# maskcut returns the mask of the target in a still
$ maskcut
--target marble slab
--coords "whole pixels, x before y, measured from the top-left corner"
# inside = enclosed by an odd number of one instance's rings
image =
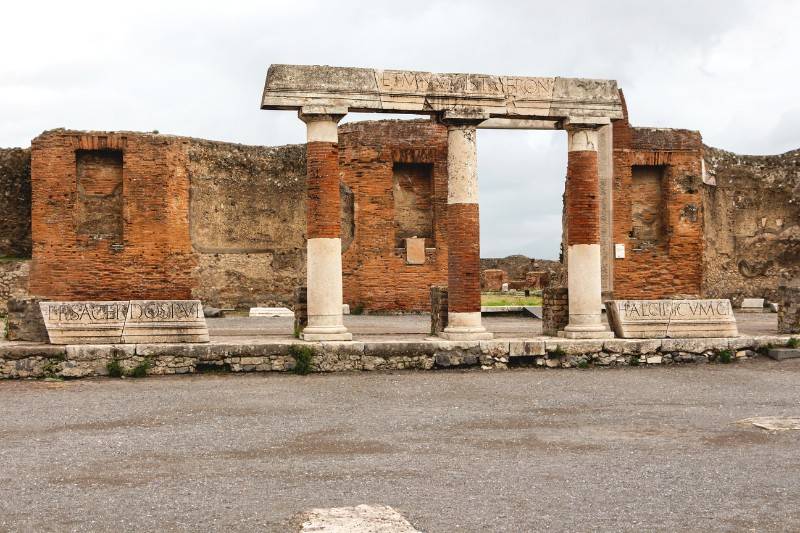
[[[695,300],[610,300],[606,302],[606,307],[609,324],[618,338],[671,338],[734,337],[738,336],[736,321],[730,301],[726,299],[697,299]]]
[[[66,302],[48,301],[39,304],[51,344],[119,344],[209,342],[209,337],[201,302],[197,300],[135,300],[131,301],[88,301]]]

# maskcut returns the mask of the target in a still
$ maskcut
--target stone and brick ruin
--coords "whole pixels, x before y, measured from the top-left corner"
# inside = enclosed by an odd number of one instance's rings
[[[596,338],[611,335],[600,312],[602,300],[721,298],[737,303],[749,295],[784,301],[781,324],[797,323],[794,279],[800,274],[800,151],[774,156],[741,156],[703,145],[699,131],[632,127],[621,91],[614,81],[465,75],[277,65],[270,67],[261,108],[296,111],[308,130],[308,144],[276,147],[247,146],[153,133],[50,130],[33,139],[30,149],[0,150],[0,312],[9,297],[31,296],[44,301],[199,300],[212,307],[293,306],[298,288],[308,286],[306,340],[350,340],[342,321],[341,303],[370,312],[430,312],[432,287],[447,287],[444,338],[474,340],[492,337],[480,323],[480,291],[507,287],[543,289],[545,334]],[[475,137],[481,128],[565,129],[569,141],[561,262],[480,259]],[[350,111],[429,114],[433,120],[339,122]],[[796,325],[782,325],[784,333],[796,331]]]

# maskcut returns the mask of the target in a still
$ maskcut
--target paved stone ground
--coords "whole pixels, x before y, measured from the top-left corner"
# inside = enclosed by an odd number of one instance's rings
[[[292,516],[309,509],[367,504],[392,506],[419,529],[427,532],[556,530],[649,531],[783,531],[800,529],[800,431],[770,433],[735,421],[754,416],[797,416],[800,411],[800,361],[775,362],[764,359],[728,365],[550,371],[539,370],[370,373],[297,376],[270,374],[189,376],[135,380],[90,379],[64,382],[16,381],[0,382],[0,531],[134,530],[291,531]]]
[[[345,324],[357,340],[363,340],[378,335],[389,335],[397,339],[420,339],[429,335],[430,327],[430,318],[428,314],[383,316],[379,315],[351,315],[343,317]],[[256,336],[265,335],[288,336],[293,332],[293,319],[289,317],[265,318],[231,317],[218,319],[207,319],[210,335],[215,336]],[[513,314],[498,316],[483,316],[484,327],[495,333],[496,338],[533,337],[542,336],[542,321],[533,317]],[[746,313],[737,315],[739,330],[741,335],[777,335],[777,314],[771,313],[757,314]]]

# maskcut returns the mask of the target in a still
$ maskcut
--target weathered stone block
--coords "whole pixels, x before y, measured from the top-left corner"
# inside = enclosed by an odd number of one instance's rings
[[[146,301],[135,300],[129,301],[95,302],[40,302],[40,308],[51,344],[114,344],[208,342],[209,338],[201,303],[196,300],[156,300]]]
[[[6,336],[8,340],[17,341],[47,342],[48,338],[47,331],[40,307],[41,300],[34,298],[12,298],[8,298],[7,307],[8,311],[7,318],[7,329]]]
[[[617,337],[624,338],[686,338],[709,337],[734,337],[738,335],[735,317],[729,300],[610,300],[605,303],[610,323]]]

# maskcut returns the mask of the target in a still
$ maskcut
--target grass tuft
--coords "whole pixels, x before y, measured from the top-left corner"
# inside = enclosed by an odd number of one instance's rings
[[[289,354],[295,359],[295,364],[292,371],[296,374],[303,375],[307,374],[311,372],[311,363],[313,356],[313,352],[312,348],[308,346],[295,344],[289,347]]]

